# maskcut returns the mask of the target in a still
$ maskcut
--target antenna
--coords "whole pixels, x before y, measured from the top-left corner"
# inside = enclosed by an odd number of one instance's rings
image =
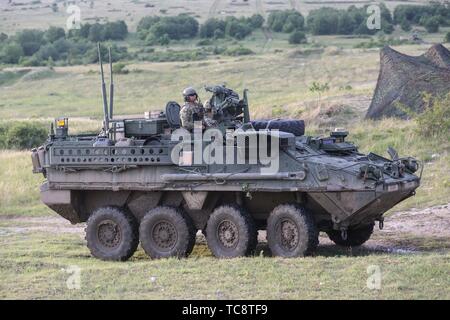
[[[109,128],[109,123],[108,106],[106,94],[106,88],[104,80],[103,64],[102,63],[101,52],[100,43],[98,43],[98,56],[100,67],[101,72],[102,94],[103,103],[104,119],[104,126],[105,134],[108,134]]]
[[[113,117],[113,109],[114,91],[113,72],[112,64],[111,51],[111,47],[109,47],[109,55],[110,73],[110,89],[109,96],[110,100],[109,109],[109,117],[112,121]]]

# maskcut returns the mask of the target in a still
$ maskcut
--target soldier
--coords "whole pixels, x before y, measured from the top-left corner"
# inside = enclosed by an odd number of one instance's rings
[[[189,87],[183,90],[183,94],[185,102],[180,112],[180,116],[182,127],[190,131],[194,130],[194,121],[202,121],[202,127],[204,127],[204,113],[205,113],[203,105],[199,101],[198,96],[194,88]]]

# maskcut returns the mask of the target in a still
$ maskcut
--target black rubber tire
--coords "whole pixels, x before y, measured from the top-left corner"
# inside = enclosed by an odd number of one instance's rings
[[[237,205],[231,204],[218,206],[213,212],[209,218],[206,229],[206,237],[208,246],[215,257],[220,258],[232,258],[251,255],[254,252],[257,244],[257,230],[253,219],[247,212]],[[220,240],[218,228],[224,225],[222,223],[226,223],[237,232],[237,240],[231,247],[227,247],[224,242]]]
[[[123,261],[127,260],[133,255],[137,248],[139,243],[138,234],[138,224],[134,216],[125,210],[117,207],[102,207],[93,212],[87,221],[86,234],[87,246],[93,256],[102,260],[115,261]],[[114,235],[114,239],[103,239],[109,235],[112,227],[116,233],[118,229],[120,231]],[[112,243],[106,244],[108,240],[115,241],[116,236],[120,238],[116,244]],[[106,227],[102,230],[110,229],[107,231],[101,231],[100,227]]]
[[[293,204],[283,204],[274,208],[269,217],[267,223],[267,237],[268,245],[272,253],[272,255],[287,258],[299,257],[312,254],[317,247],[319,242],[318,238],[319,233],[312,216],[304,207]],[[281,226],[282,222],[288,223],[287,227],[296,232],[297,236],[293,235],[296,237],[291,245],[283,245]]]
[[[305,131],[305,124],[303,120],[291,120],[259,120],[251,121],[252,126],[256,130],[273,129],[277,129],[281,131],[291,133],[296,136],[300,136],[304,135]]]
[[[347,233],[347,238],[345,241],[342,237],[340,230],[335,230],[327,231],[327,234],[330,240],[332,240],[335,244],[346,247],[350,247],[359,246],[369,240],[373,232],[374,224],[370,224],[353,229],[348,228]]]
[[[150,257],[154,259],[174,257],[181,258],[187,257],[192,251],[195,244],[196,236],[196,230],[190,217],[180,209],[166,206],[160,206],[149,211],[142,220],[139,229],[139,236],[143,249]],[[155,227],[164,228],[170,228],[172,238],[162,239],[153,233]],[[160,241],[170,241],[166,245]]]

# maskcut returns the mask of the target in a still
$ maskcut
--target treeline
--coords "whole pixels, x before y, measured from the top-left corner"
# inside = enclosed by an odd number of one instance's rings
[[[450,26],[450,2],[441,3],[439,2],[432,2],[431,4],[426,6],[420,5],[399,5],[394,10],[394,21],[401,26],[403,30],[408,31],[410,30],[412,25],[420,25],[425,27],[428,32],[438,32],[440,26]]]
[[[367,26],[368,13],[367,12],[367,6],[359,8],[352,6],[346,9],[336,9],[327,7],[314,10],[310,12],[307,18],[307,25],[310,32],[315,35],[332,35],[336,34],[341,35],[370,35],[376,33],[381,30],[373,29],[369,29]],[[394,29],[393,20],[391,13],[384,4],[380,4],[381,22],[380,26],[382,31],[387,34],[392,33]]]
[[[0,63],[11,64],[20,64],[24,66],[41,66],[46,65],[51,66],[57,62],[71,65],[92,63],[97,62],[98,58],[96,42],[110,40],[112,41],[125,39],[128,32],[126,24],[122,21],[103,24],[86,24],[81,26],[81,29],[75,30],[70,30],[67,34],[63,28],[51,27],[45,31],[37,30],[33,29],[21,31],[10,37],[4,34],[0,35]],[[127,56],[127,48],[112,44],[112,59],[116,61]],[[102,53],[105,59],[107,55],[106,49]]]

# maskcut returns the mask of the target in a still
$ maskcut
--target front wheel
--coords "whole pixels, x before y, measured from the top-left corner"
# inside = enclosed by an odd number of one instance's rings
[[[347,238],[345,239],[342,238],[342,234],[340,230],[332,230],[327,232],[328,237],[336,244],[341,246],[350,247],[359,246],[366,242],[370,238],[374,228],[373,222],[372,224],[361,226],[357,228],[347,230]]]
[[[86,235],[87,245],[92,255],[97,258],[104,260],[120,261],[124,261],[130,258],[136,250],[138,245],[138,225],[134,217],[129,213],[118,207],[104,207],[96,210],[89,218],[87,222]]]

